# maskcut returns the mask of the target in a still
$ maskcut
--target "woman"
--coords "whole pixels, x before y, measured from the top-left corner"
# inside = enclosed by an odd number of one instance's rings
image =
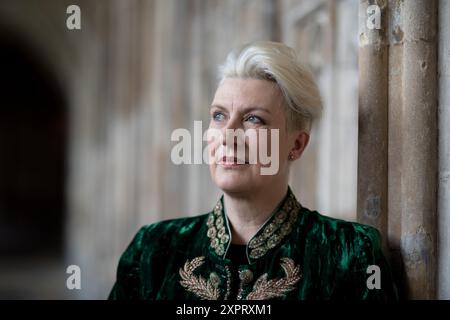
[[[209,139],[211,178],[224,193],[211,212],[200,216],[164,221],[142,227],[120,259],[116,282],[110,294],[110,299],[188,300],[255,299],[386,299],[398,297],[389,269],[381,251],[378,231],[371,227],[323,216],[302,206],[296,199],[288,185],[289,170],[292,162],[300,158],[308,143],[312,123],[321,113],[321,101],[317,87],[312,77],[299,63],[293,50],[283,44],[272,42],[258,42],[243,47],[229,54],[220,71],[220,82],[211,105],[210,129],[221,133],[220,139]],[[273,162],[249,161],[249,151],[263,141],[272,141],[266,146],[271,155],[278,154],[275,174],[261,174]],[[239,131],[262,133],[254,140],[247,136],[228,139],[229,132]],[[245,156],[237,152],[238,145],[244,146]]]

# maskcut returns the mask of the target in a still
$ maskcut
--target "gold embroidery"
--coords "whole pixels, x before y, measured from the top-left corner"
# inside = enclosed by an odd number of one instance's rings
[[[215,207],[213,211],[208,218],[207,224],[208,228],[207,235],[211,240],[211,246],[215,251],[217,255],[222,256],[225,254],[225,248],[230,238],[226,231],[224,222],[224,218],[222,216],[222,208],[223,210],[222,204],[220,199]]]
[[[193,259],[191,261],[187,260],[183,268],[180,268],[179,272],[181,279],[180,284],[189,291],[194,293],[203,299],[210,300],[218,300],[219,298],[220,292],[218,288],[219,282],[220,281],[216,273],[211,273],[208,280],[200,276],[197,276],[192,272],[204,263],[205,256],[201,256]]]
[[[281,265],[286,275],[284,278],[267,280],[268,274],[266,273],[259,277],[254,284],[253,289],[246,298],[246,300],[266,300],[277,297],[283,297],[286,293],[295,289],[295,285],[301,278],[300,266],[296,265],[292,259],[286,257],[281,259]],[[210,273],[208,281],[201,276],[194,275],[194,271],[204,263],[205,256],[201,256],[193,259],[191,261],[187,260],[183,268],[180,268],[179,273],[182,279],[180,283],[186,290],[191,292],[203,299],[210,300],[219,300],[220,296],[219,286],[220,282],[219,276],[214,272]],[[250,283],[253,279],[253,273],[249,270],[244,270],[239,272],[240,284],[237,299],[242,299],[243,286]],[[227,276],[226,291],[224,297],[224,301],[229,298],[231,291],[231,272],[227,265],[225,268]]]
[[[280,297],[284,296],[287,292],[292,291],[295,287],[294,285],[301,279],[300,268],[299,266],[296,266],[293,260],[289,258],[281,258],[281,265],[285,272],[286,277],[279,279],[273,280],[267,280],[268,274],[266,273],[259,277],[255,283],[252,292],[251,291],[247,297],[247,300],[265,300],[270,299],[276,297]]]
[[[242,300],[243,296],[244,286],[245,286],[250,283],[253,279],[253,272],[250,270],[248,269],[238,270],[240,282],[239,289],[237,295],[237,300]]]
[[[250,258],[256,259],[261,257],[267,253],[267,251],[277,246],[285,236],[290,233],[297,219],[299,208],[300,210],[300,205],[295,198],[292,193],[290,193],[282,208],[276,214],[273,220],[266,226],[261,234],[253,238],[249,243],[248,247],[251,249],[249,254]]]
[[[277,246],[291,231],[296,222],[299,210],[301,207],[292,192],[289,189],[289,194],[281,207],[270,222],[262,228],[258,235],[251,239],[248,245],[249,253],[249,257],[253,259],[257,259],[265,255],[271,249]],[[210,245],[215,251],[217,255],[222,256],[225,254],[227,245],[231,237],[227,232],[224,214],[223,213],[223,205],[220,199],[210,214],[207,221],[208,230],[207,235],[210,240]]]
[[[228,300],[231,293],[231,272],[229,266],[225,266],[226,273],[227,277],[226,286],[226,293],[224,299],[224,300]]]

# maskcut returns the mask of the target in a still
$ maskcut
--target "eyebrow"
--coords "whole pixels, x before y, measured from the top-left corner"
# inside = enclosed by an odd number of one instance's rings
[[[244,113],[247,113],[253,111],[260,111],[264,112],[268,114],[270,114],[272,113],[268,110],[262,107],[256,106],[251,106],[243,108]],[[220,105],[214,104],[213,104],[209,107],[212,108],[218,108],[223,110],[228,111],[228,109]]]

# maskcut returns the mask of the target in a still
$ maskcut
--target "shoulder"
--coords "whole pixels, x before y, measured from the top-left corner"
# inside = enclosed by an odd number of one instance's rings
[[[368,266],[379,263],[380,259],[384,259],[381,247],[380,234],[376,228],[366,225],[325,216],[315,211],[309,211],[305,216],[305,230],[311,251],[317,253],[318,259],[336,267],[330,270],[342,272],[348,276],[347,272],[352,271],[353,276],[365,277]]]
[[[380,234],[378,230],[371,226],[363,224],[335,218],[323,215],[316,211],[312,211],[303,207],[302,210],[304,214],[302,219],[308,233],[323,245],[328,244],[332,246],[338,246],[344,249],[348,249],[357,254],[365,250],[380,250]]]
[[[161,243],[169,244],[175,241],[179,242],[180,240],[192,238],[200,233],[205,227],[207,218],[209,213],[189,217],[180,218],[165,220],[150,224],[145,225],[140,228],[135,237],[143,245],[150,243],[154,245]]]
[[[143,226],[140,231],[147,234],[161,233],[174,232],[178,234],[183,234],[191,232],[197,229],[202,227],[203,224],[206,224],[206,220],[209,213],[206,213],[196,216],[179,218],[159,221],[155,223],[149,224]]]
[[[398,295],[395,283],[388,263],[384,256],[381,248],[380,233],[375,227],[325,216],[317,212],[305,209],[303,217],[304,229],[310,241],[308,242],[311,252],[316,254],[316,259],[321,262],[317,264],[324,284],[324,295],[328,297],[334,297],[338,299],[397,299]],[[330,283],[339,284],[334,288],[326,285]],[[368,280],[374,286],[369,288]],[[372,270],[368,267],[378,267]]]
[[[379,231],[375,228],[371,226],[355,222],[348,221],[324,215],[316,211],[312,211],[302,206],[302,210],[304,214],[304,222],[308,224],[315,225],[316,228],[320,228],[324,233],[324,235],[334,235],[341,234],[345,236],[362,237],[367,237],[371,239],[375,239],[379,237]]]

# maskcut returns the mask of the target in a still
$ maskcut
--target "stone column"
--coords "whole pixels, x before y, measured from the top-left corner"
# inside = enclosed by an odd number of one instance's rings
[[[378,5],[381,24],[372,28],[368,28],[368,18],[378,13],[372,11],[368,14],[369,1],[361,1],[359,9],[359,85],[359,115],[358,182],[357,217],[359,222],[375,226],[383,236],[383,243],[385,243],[387,230],[387,188],[388,133],[387,126],[388,120],[388,54],[386,36],[386,3],[382,1],[375,1]]]
[[[434,299],[436,291],[436,227],[437,167],[437,121],[436,36],[436,1],[404,1],[402,5],[403,41],[403,70],[402,85],[403,102],[402,123],[403,123],[401,152],[402,166],[401,192],[402,196],[401,202],[402,222],[401,250],[405,267],[407,284],[406,289],[407,297],[413,299]]]
[[[397,278],[401,284],[404,276],[404,296],[413,299],[433,299],[436,295],[436,225],[437,181],[437,111],[436,22],[437,18],[436,1],[392,1],[374,1],[380,10],[381,20],[380,29],[368,29],[367,23],[369,1],[360,2],[360,90],[358,186],[358,221],[376,226],[383,235],[387,234]],[[389,19],[389,51],[384,34]]]
[[[399,150],[402,144],[402,135],[403,127],[402,122],[403,100],[402,88],[403,30],[401,15],[401,1],[397,0],[389,0],[388,4],[388,8],[389,70],[388,74],[389,78],[388,83],[388,240],[388,252],[393,272],[395,277],[398,281],[399,289],[399,293],[402,298],[405,296],[404,289],[404,268],[401,255],[401,233],[402,213],[401,209],[402,197],[401,187],[402,169],[402,154]]]
[[[439,236],[438,241],[438,280],[437,282],[439,299],[450,299],[450,194],[450,93],[450,2],[446,0],[439,1],[439,50],[438,54],[439,86],[439,121],[438,125],[439,137],[439,171],[438,194],[438,232]]]

